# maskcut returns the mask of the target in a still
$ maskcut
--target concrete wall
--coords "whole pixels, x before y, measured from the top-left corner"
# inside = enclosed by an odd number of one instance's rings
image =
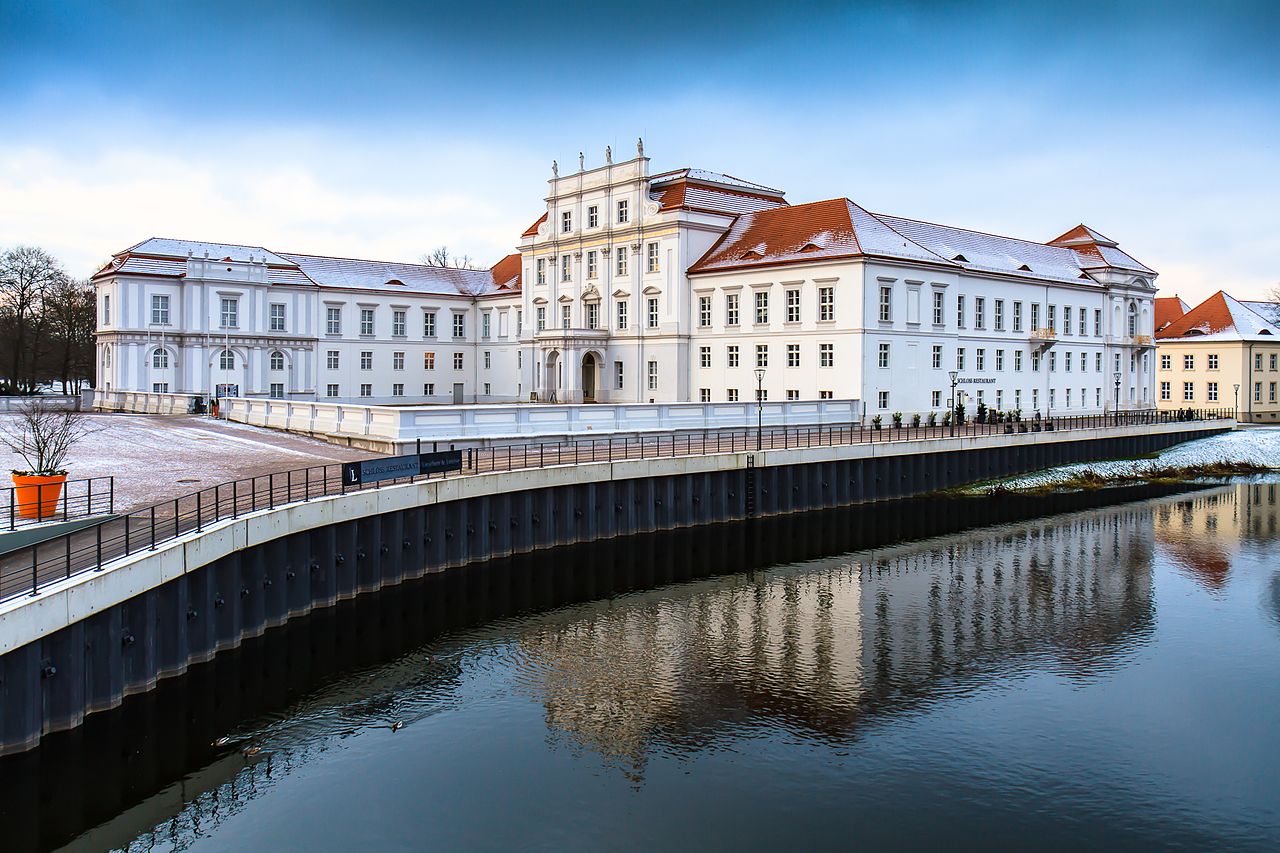
[[[185,414],[192,411],[192,406],[199,395],[184,394],[97,390],[94,394],[93,408],[98,410],[158,414]]]
[[[1230,427],[1208,423],[979,437],[588,464],[427,481],[314,500],[219,523],[158,548],[45,588],[39,595],[0,604],[0,753],[28,750],[46,733],[78,726],[89,713],[118,705],[122,700],[296,616],[429,573],[564,545],[763,516],[773,516],[911,495],[1065,463],[1143,454]]]
[[[81,395],[59,395],[45,394],[37,396],[6,396],[0,397],[0,414],[7,413],[15,413],[21,411],[30,403],[37,402],[52,408],[66,410],[81,410],[83,401]]]

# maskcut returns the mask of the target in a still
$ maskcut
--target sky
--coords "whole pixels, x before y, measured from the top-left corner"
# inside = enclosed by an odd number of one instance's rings
[[[917,2],[700,4],[688,2],[518,4],[477,0],[453,3],[96,0],[0,0],[0,248],[29,243],[52,251],[74,275],[87,276],[112,254],[153,235],[243,243],[284,251],[409,261],[442,244],[489,265],[513,250],[523,229],[542,213],[552,159],[573,170],[581,150],[589,167],[601,163],[606,144],[624,159],[643,136],[653,172],[687,166],[720,171],[785,190],[792,203],[847,196],[867,209],[1045,242],[1083,221],[1159,272],[1160,291],[1196,302],[1222,288],[1240,298],[1263,298],[1280,276],[1280,2]]]

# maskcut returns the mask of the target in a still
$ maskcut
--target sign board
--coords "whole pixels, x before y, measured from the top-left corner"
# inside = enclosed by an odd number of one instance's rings
[[[462,451],[455,450],[435,453],[415,454],[366,460],[344,464],[342,472],[343,483],[347,486],[357,486],[380,481],[462,469]]]
[[[956,380],[957,384],[993,384],[996,382],[996,378],[960,378]]]

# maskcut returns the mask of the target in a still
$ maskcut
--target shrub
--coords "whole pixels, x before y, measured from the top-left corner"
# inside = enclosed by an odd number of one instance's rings
[[[937,412],[929,412],[927,420],[927,425],[932,427],[937,425]]]
[[[902,419],[903,417],[901,412],[894,412],[891,417],[892,417],[893,426],[897,429],[900,429],[902,426]]]
[[[912,427],[918,428],[921,424],[921,416],[918,412],[912,415]]]

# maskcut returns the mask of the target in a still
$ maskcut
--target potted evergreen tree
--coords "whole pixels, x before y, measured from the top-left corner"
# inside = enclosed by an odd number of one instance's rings
[[[14,420],[0,423],[0,442],[20,457],[26,465],[26,470],[12,470],[17,512],[21,517],[41,519],[55,515],[67,473],[64,467],[72,447],[89,432],[83,415],[80,411],[56,409],[39,400],[34,400],[22,408]]]

